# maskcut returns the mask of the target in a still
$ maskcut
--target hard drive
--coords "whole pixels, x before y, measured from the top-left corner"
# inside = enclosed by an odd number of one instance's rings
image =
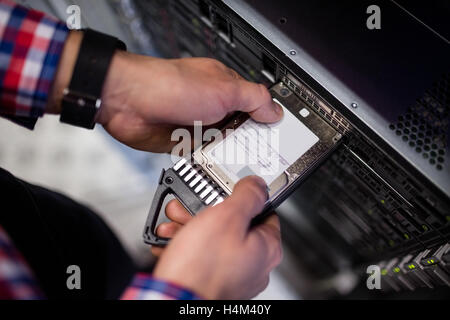
[[[270,89],[274,101],[281,105],[284,111],[283,119],[277,123],[271,124],[257,123],[246,114],[242,113],[235,115],[225,127],[213,139],[194,151],[190,159],[183,158],[171,168],[162,172],[159,183],[147,220],[144,232],[144,241],[148,244],[161,246],[167,244],[169,239],[161,238],[156,235],[157,224],[162,205],[167,195],[173,194],[193,216],[206,207],[218,205],[233,192],[234,186],[240,179],[250,175],[258,175],[267,182],[269,198],[263,211],[253,222],[256,223],[281,204],[308,176],[320,164],[326,159],[342,140],[342,135],[323,119],[286,86],[280,82]]]

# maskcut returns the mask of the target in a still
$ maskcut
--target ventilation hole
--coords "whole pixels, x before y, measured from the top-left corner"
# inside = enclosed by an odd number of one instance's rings
[[[425,91],[424,95],[416,100],[414,104],[409,106],[405,114],[398,115],[397,122],[389,125],[390,129],[395,131],[398,136],[406,143],[417,152],[422,154],[424,158],[429,160],[432,165],[441,165],[445,162],[445,152],[450,124],[450,72],[442,75],[441,79],[438,79],[429,90]]]
[[[437,170],[441,171],[443,169],[442,165],[438,164],[439,165],[436,165]]]

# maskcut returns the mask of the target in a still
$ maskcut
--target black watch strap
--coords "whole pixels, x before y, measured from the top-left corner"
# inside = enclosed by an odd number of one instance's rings
[[[64,92],[60,121],[69,124],[89,129],[94,129],[96,115],[101,105],[101,96],[103,87],[112,58],[116,50],[126,50],[125,44],[116,38],[102,33],[87,29],[85,31],[69,87]]]

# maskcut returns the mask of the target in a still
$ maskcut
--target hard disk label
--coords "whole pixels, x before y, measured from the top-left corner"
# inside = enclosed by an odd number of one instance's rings
[[[222,169],[227,176],[233,179],[233,183],[249,175],[257,175],[263,178],[266,182],[269,185],[291,165],[317,143],[319,139],[315,134],[292,114],[289,110],[283,107],[284,111],[284,116],[282,120],[274,124],[265,124],[256,122],[251,119],[248,120],[231,133],[227,135],[225,139],[209,151],[208,155],[214,161],[215,165]]]

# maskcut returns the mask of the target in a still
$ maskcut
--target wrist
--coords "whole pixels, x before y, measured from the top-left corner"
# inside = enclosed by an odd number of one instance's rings
[[[99,110],[96,118],[96,122],[102,125],[104,125],[109,122],[112,117],[126,108],[127,104],[127,100],[126,98],[130,93],[128,88],[130,79],[127,75],[131,66],[130,61],[130,53],[123,51],[117,50],[112,59],[105,81],[102,91],[101,100],[102,98],[102,104]]]
[[[49,114],[61,114],[61,105],[64,91],[69,85],[75,65],[83,37],[83,32],[77,31],[71,31],[68,36],[64,47],[51,89],[45,112]]]
[[[196,294],[204,299],[209,300],[215,300],[223,298],[224,295],[220,292],[221,285],[212,277],[205,277],[204,274],[192,274],[188,275],[184,272],[176,272],[177,276],[167,274],[159,269],[158,264],[152,276],[156,279],[169,283],[174,284]]]

